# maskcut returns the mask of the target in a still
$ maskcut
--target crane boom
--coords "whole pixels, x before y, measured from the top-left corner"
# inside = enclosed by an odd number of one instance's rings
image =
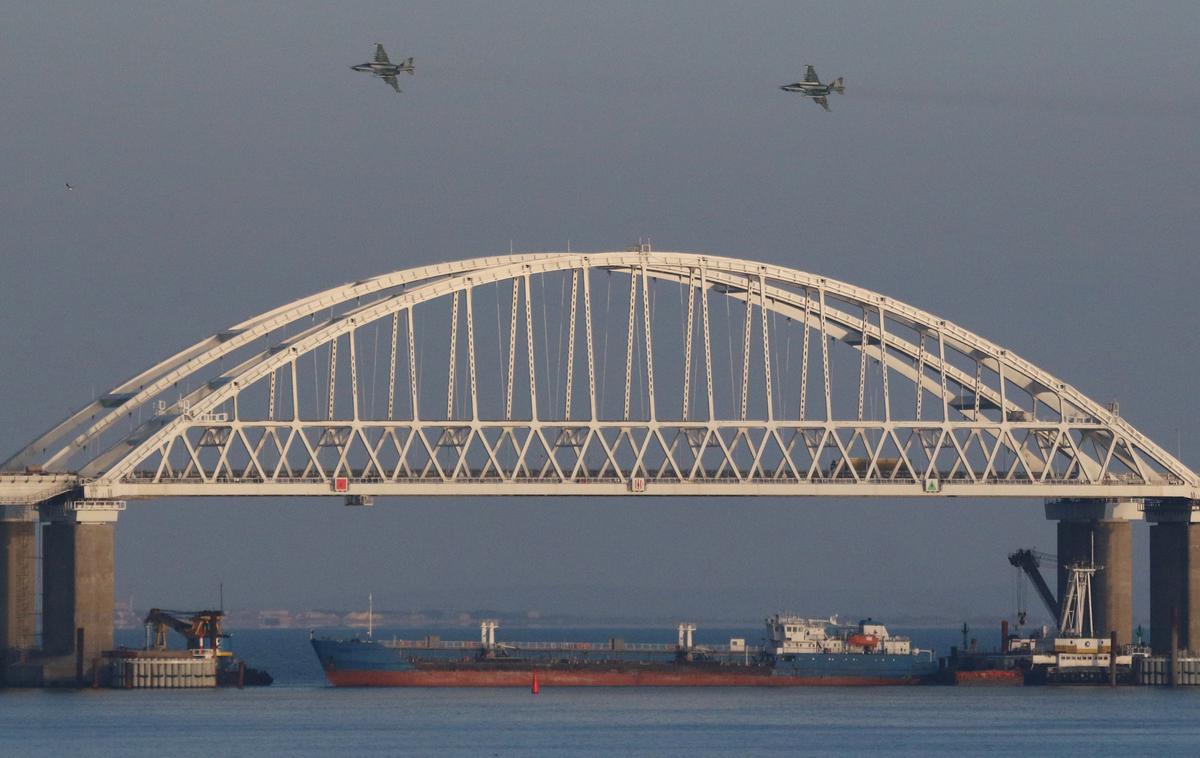
[[[185,638],[188,650],[199,650],[210,649],[219,652],[221,638],[229,636],[221,632],[221,619],[224,615],[222,611],[208,610],[190,612],[186,611],[171,611],[155,608],[150,610],[144,620],[147,634],[146,648],[163,650],[167,649],[167,631],[173,630]],[[189,616],[186,620],[174,614]]]
[[[1028,549],[1019,549],[1008,556],[1010,564],[1022,570],[1029,579],[1057,625],[1060,621],[1061,614],[1053,593],[1040,573],[1040,554]]]

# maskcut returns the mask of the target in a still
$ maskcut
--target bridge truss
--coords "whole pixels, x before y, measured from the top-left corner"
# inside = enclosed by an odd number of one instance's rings
[[[89,499],[224,495],[604,495],[634,493],[673,495],[1017,496],[1022,497],[1197,498],[1198,476],[1119,416],[1028,361],[948,321],[866,289],[780,266],[714,256],[652,251],[647,247],[621,252],[520,254],[419,267],[340,286],[280,307],[219,332],[129,379],[76,412],[0,466],[0,502],[28,502],[80,487]]]

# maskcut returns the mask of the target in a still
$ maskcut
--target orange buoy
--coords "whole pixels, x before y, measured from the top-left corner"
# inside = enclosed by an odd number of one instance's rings
[[[532,685],[531,690],[532,694],[538,694],[540,689],[536,669],[533,673]]]

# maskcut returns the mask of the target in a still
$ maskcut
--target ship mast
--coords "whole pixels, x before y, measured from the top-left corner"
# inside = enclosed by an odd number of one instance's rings
[[[1084,632],[1086,627],[1086,637],[1095,637],[1091,591],[1092,581],[1094,574],[1103,567],[1094,563],[1094,534],[1092,541],[1092,557],[1089,561],[1072,564],[1067,567],[1070,574],[1067,593],[1063,601],[1059,634],[1063,637],[1081,638],[1085,636]]]

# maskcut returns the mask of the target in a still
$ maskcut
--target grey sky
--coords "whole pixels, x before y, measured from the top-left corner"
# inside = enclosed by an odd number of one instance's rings
[[[1194,467],[1200,464],[1200,412],[1191,389],[1200,366],[1195,297],[1200,229],[1199,7],[1194,3],[700,3],[413,2],[366,4],[4,4],[0,19],[0,334],[0,458],[97,393],[174,351],[247,316],[337,283],[418,264],[523,249],[614,249],[648,235],[656,248],[702,251],[781,263],[867,286],[949,318],[1026,356],[1099,400],[1120,399],[1123,416]],[[349,605],[372,589],[385,606],[457,604],[475,584],[501,604],[656,609],[659,600],[615,590],[680,587],[678,613],[723,614],[739,593],[746,613],[770,602],[810,611],[896,609],[922,595],[939,595],[948,607],[979,607],[972,584],[1006,602],[1006,550],[1027,542],[1051,549],[1052,531],[1037,502],[852,503],[735,501],[391,502],[353,513],[330,501],[133,503],[118,528],[118,594],[175,606],[209,598],[219,578],[233,601],[258,606]],[[375,41],[417,62],[400,95],[348,66],[369,59]],[[798,78],[807,62],[848,86],[829,114],[777,87]],[[1145,582],[1144,528],[1137,531],[1140,588]],[[613,588],[573,597],[563,586]]]

